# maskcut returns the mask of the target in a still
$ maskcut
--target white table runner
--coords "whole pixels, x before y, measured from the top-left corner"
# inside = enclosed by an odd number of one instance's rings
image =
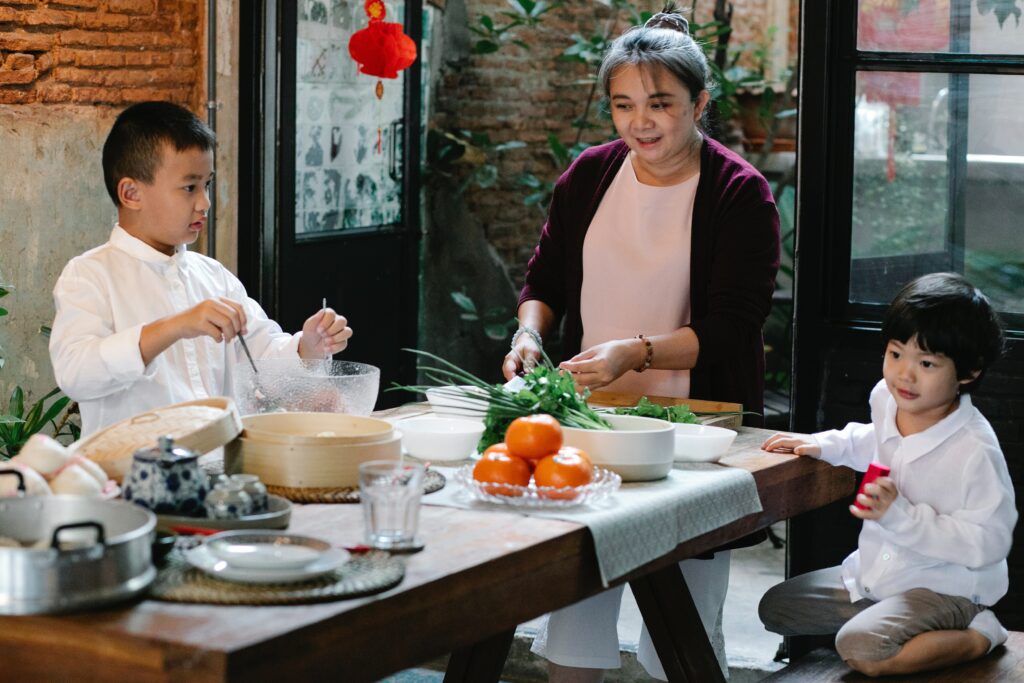
[[[602,580],[605,586],[634,569],[669,552],[681,543],[762,510],[753,475],[746,470],[705,463],[677,464],[666,479],[652,482],[624,483],[617,493],[599,502],[571,508],[546,510],[524,509],[473,500],[453,479],[457,468],[433,466],[448,477],[448,484],[442,490],[424,497],[423,504],[479,510],[494,510],[575,522],[587,526],[592,533]]]

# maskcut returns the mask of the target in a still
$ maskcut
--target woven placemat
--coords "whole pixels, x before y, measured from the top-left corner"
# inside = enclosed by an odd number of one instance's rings
[[[275,495],[281,496],[297,503],[360,503],[359,487],[341,487],[325,488],[303,487],[284,487],[267,485],[268,491]],[[446,477],[435,469],[428,469],[425,474],[423,484],[425,494],[429,494],[442,489],[446,483]]]
[[[377,593],[399,584],[404,578],[405,560],[382,551],[372,551],[353,555],[349,561],[332,573],[307,581],[282,584],[249,584],[235,583],[214,578],[191,566],[184,558],[183,550],[202,541],[194,538],[180,538],[150,589],[149,596],[162,601],[230,605],[281,605],[323,602],[357,597]]]

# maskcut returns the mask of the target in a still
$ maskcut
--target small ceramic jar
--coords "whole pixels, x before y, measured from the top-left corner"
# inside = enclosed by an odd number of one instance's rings
[[[252,513],[252,498],[244,491],[242,482],[232,481],[219,482],[207,496],[205,502],[206,515],[210,518],[221,519],[237,519]]]
[[[132,465],[124,487],[124,498],[149,509],[158,514],[178,515],[198,517],[203,516],[203,504],[208,491],[208,478],[199,465],[197,453],[174,445],[173,439],[168,436],[161,436],[155,448],[142,449],[134,453]]]
[[[243,489],[250,497],[252,501],[252,514],[260,514],[268,511],[268,494],[266,486],[260,481],[258,476],[253,474],[234,474],[230,476],[230,480],[234,482],[239,482],[243,485]]]

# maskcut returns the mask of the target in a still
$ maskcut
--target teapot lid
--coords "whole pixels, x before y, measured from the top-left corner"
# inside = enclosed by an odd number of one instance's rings
[[[133,454],[134,459],[146,462],[180,462],[198,459],[198,453],[179,446],[175,446],[173,438],[168,435],[158,436],[158,444],[154,447],[146,448],[138,450]]]

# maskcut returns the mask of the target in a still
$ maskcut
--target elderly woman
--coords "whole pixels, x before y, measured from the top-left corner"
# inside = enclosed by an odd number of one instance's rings
[[[611,45],[599,72],[619,140],[586,150],[559,179],[540,240],[529,265],[518,309],[520,325],[502,369],[508,379],[539,356],[541,341],[564,316],[564,369],[571,370],[580,386],[632,393],[740,402],[746,410],[761,412],[763,405],[764,350],[761,329],[769,311],[779,259],[778,213],[767,182],[748,162],[701,133],[699,123],[709,101],[707,61],[689,33],[686,20],[671,10],[655,15],[642,27],[629,30]],[[550,659],[552,680],[602,680],[603,669],[619,667],[616,627],[621,587],[553,614],[534,644],[534,651]],[[680,564],[722,665],[721,612],[728,580],[728,551]],[[650,674],[665,678],[645,629],[637,657]]]

